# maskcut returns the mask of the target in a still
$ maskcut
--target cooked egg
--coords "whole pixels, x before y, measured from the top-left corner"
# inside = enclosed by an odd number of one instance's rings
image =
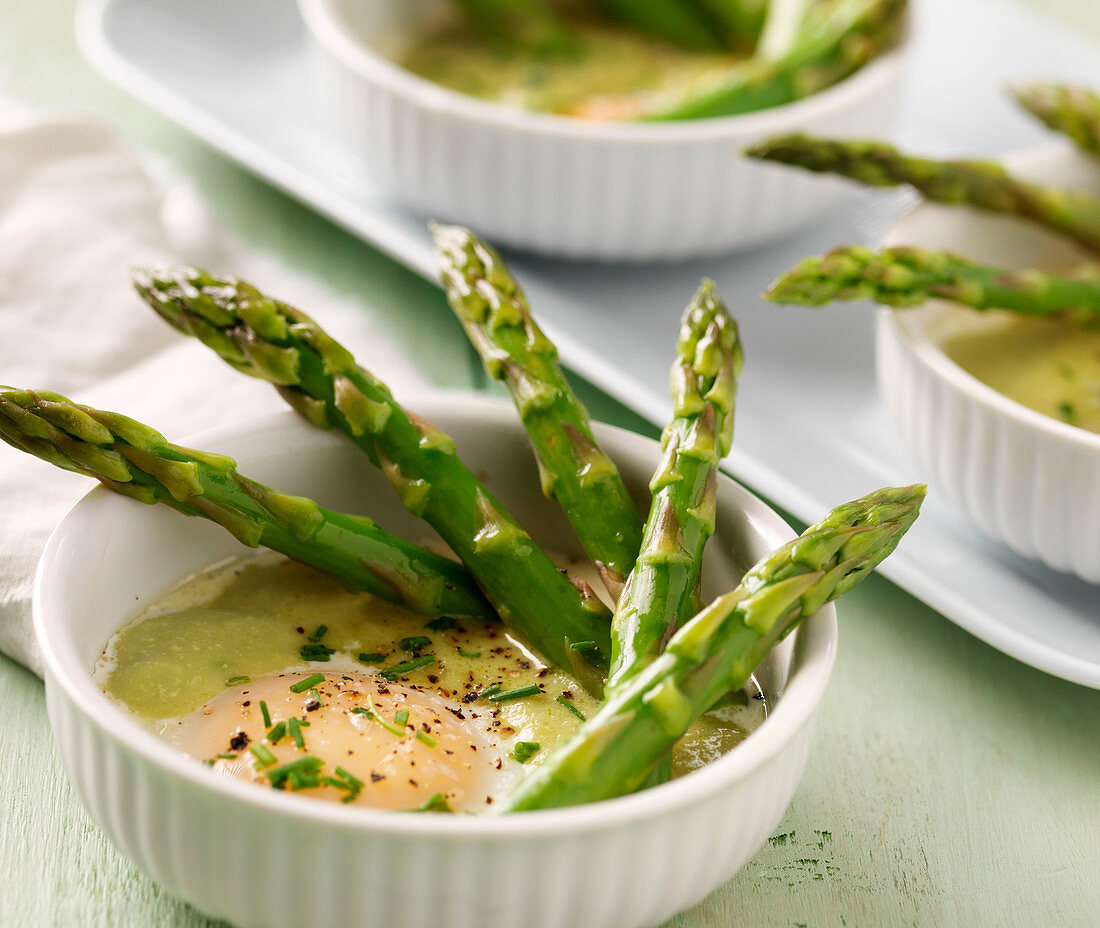
[[[440,795],[453,811],[482,809],[515,780],[518,768],[476,727],[461,706],[432,693],[360,674],[334,673],[282,673],[227,688],[178,724],[177,744],[190,755],[206,760],[221,774],[277,788],[299,791],[316,798],[386,809],[417,809]]]

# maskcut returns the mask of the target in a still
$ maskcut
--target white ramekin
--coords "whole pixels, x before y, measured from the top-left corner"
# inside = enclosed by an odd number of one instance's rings
[[[941,350],[939,343],[970,310],[935,302],[916,310],[880,310],[877,333],[877,374],[879,389],[903,436],[919,460],[931,483],[988,536],[1007,544],[1016,553],[1100,584],[1100,436],[1045,416],[1001,395],[962,369]],[[921,204],[904,216],[888,232],[882,245],[912,245],[955,252],[999,266],[1065,268],[1089,258],[1060,238],[1025,223],[963,209]],[[1014,172],[1058,185],[1100,192],[1100,166],[1060,142],[1012,155],[1004,161]]]
[[[738,117],[659,123],[598,122],[520,110],[460,94],[407,72],[369,46],[392,36],[435,1],[362,3],[357,0],[298,0],[316,60],[318,103],[322,118],[360,161],[365,175],[388,196],[424,216],[463,223],[500,245],[573,258],[640,261],[705,256],[750,247],[796,231],[840,201],[846,188],[841,183],[740,157],[743,148],[770,135],[799,131],[838,136],[880,135],[893,124],[907,41],[834,87],[796,103]]]
[[[98,488],[81,501],[54,532],[41,561],[34,594],[35,627],[43,652],[49,714],[62,761],[84,805],[113,841],[148,875],[204,912],[252,928],[300,928],[305,925],[423,928],[600,928],[629,928],[657,923],[703,898],[746,862],[775,828],[796,789],[810,745],[814,715],[834,662],[837,630],[834,609],[826,606],[772,653],[757,675],[773,706],[769,718],[745,742],[716,762],[682,779],[642,793],[589,806],[496,818],[386,813],[325,803],[221,778],[199,762],[185,757],[139,726],[92,683],[91,668],[108,638],[133,611],[186,573],[240,550],[222,529],[159,507],[144,507]],[[388,485],[348,441],[310,428],[288,412],[260,419],[236,434],[223,430],[196,438],[196,445],[231,452],[252,477],[351,511],[366,511],[396,531],[423,536],[423,527],[404,512]],[[536,470],[512,408],[491,400],[435,397],[416,402],[417,409],[456,438],[461,453],[545,545],[575,551],[561,515],[541,497]],[[708,550],[706,569],[712,591],[728,587],[749,563],[793,534],[773,511],[730,478],[721,478],[717,533]],[[660,455],[656,443],[616,428],[598,427],[599,438],[633,487],[642,490]]]

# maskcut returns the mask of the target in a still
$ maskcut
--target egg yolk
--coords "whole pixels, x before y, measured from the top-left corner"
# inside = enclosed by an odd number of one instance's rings
[[[500,754],[468,720],[461,707],[436,695],[364,675],[329,673],[305,686],[314,674],[284,672],[226,689],[180,723],[179,744],[187,753],[209,762],[221,774],[281,789],[301,790],[317,798],[387,809],[416,809],[440,795],[453,810],[486,808],[504,765]]]

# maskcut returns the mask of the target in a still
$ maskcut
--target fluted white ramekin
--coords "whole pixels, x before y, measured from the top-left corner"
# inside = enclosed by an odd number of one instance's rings
[[[1100,436],[1055,420],[1005,397],[966,372],[942,351],[938,342],[953,332],[967,309],[934,302],[914,310],[880,310],[877,333],[877,373],[879,389],[902,434],[919,459],[931,483],[986,534],[1001,541],[1017,553],[1100,584]],[[999,266],[1065,268],[1089,258],[1059,237],[1020,222],[950,207],[921,204],[896,223],[888,232],[882,245],[910,245],[952,251]],[[1062,186],[1085,189],[1100,194],[1100,166],[1061,143],[1010,155],[1004,162],[1016,173]]]
[[[407,72],[370,46],[390,38],[435,1],[298,0],[317,60],[318,108],[352,153],[360,157],[365,174],[389,196],[424,216],[466,224],[499,245],[574,258],[642,261],[712,255],[753,246],[791,233],[824,213],[845,195],[843,183],[742,158],[742,149],[771,135],[798,131],[837,136],[881,135],[892,126],[908,40],[841,83],[802,101],[742,116],[658,123],[592,121],[520,110],[458,93]]]
[[[757,675],[773,706],[764,724],[732,752],[692,775],[639,794],[582,807],[493,818],[381,812],[326,803],[223,778],[154,737],[107,699],[91,680],[92,664],[110,636],[134,610],[181,577],[240,549],[219,527],[95,490],[74,507],[52,536],[41,561],[34,594],[35,625],[44,658],[48,708],[60,756],[83,803],[120,849],[151,877],[207,913],[250,928],[299,928],[310,925],[422,928],[630,928],[657,923],[703,898],[746,862],[774,829],[795,792],[810,745],[814,715],[835,658],[837,620],[830,605],[809,619],[769,657]],[[248,475],[339,508],[365,512],[408,537],[423,536],[423,526],[407,515],[384,480],[347,441],[304,425],[289,412],[263,418],[234,434],[225,430],[197,437],[195,444],[234,454]],[[536,469],[512,408],[490,400],[436,397],[414,402],[415,407],[456,439],[461,454],[544,545],[569,553],[577,549],[559,512],[541,496]],[[710,592],[728,588],[752,561],[793,535],[777,514],[733,480],[721,477],[716,532],[705,561]],[[599,439],[641,493],[661,454],[656,443],[621,430],[598,426]]]

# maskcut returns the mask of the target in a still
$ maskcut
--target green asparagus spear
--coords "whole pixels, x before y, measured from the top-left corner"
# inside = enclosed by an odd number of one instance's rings
[[[763,297],[771,302],[817,306],[836,300],[869,300],[896,307],[911,307],[932,299],[948,300],[980,310],[1002,309],[1030,316],[1065,319],[1079,324],[1100,324],[1100,268],[1084,266],[1077,277],[1054,275],[1036,270],[1014,270],[986,266],[953,254],[908,247],[887,248],[878,253],[859,246],[844,246],[821,257],[806,258],[772,285]]]
[[[733,49],[748,53],[752,51],[760,37],[768,4],[767,0],[693,0],[696,4],[718,24],[726,44]]]
[[[1035,82],[1014,88],[1013,94],[1019,104],[1050,128],[1067,136],[1083,150],[1093,155],[1100,155],[1100,95],[1084,88],[1050,83]]]
[[[603,7],[609,15],[640,30],[664,39],[673,44],[699,50],[714,50],[722,47],[722,35],[701,12],[693,9],[687,0],[598,0],[599,5]]]
[[[823,604],[849,591],[895,548],[916,517],[925,493],[924,485],[883,489],[834,510],[796,539],[767,556],[748,572],[736,590],[717,599],[683,627],[656,661],[613,693],[603,706],[498,806],[501,813],[582,804],[629,793],[644,783],[651,768],[700,715],[727,693],[743,686],[762,659],[801,619],[814,613]]]
[[[506,383],[533,446],[545,495],[558,501],[588,553],[599,568],[610,591],[617,597],[635,562],[642,538],[642,520],[613,462],[601,450],[591,432],[588,414],[576,397],[557,362],[556,348],[533,321],[526,298],[495,249],[465,229],[453,226],[432,225],[442,277],[449,301],[491,376]]]
[[[896,44],[904,18],[905,0],[831,0],[827,3],[816,3],[807,11],[800,34],[788,52],[775,60],[753,58],[732,69],[727,79],[709,91],[698,93],[665,109],[648,114],[647,118],[655,120],[706,118],[734,115],[790,103],[824,89],[847,77]]]
[[[1093,250],[1100,250],[1100,201],[1086,194],[1035,184],[1013,177],[998,163],[965,160],[939,161],[905,155],[889,144],[877,142],[816,139],[801,134],[768,140],[748,150],[747,156],[802,167],[812,171],[838,174],[871,186],[911,185],[929,200],[943,203],[968,205],[988,211],[1016,215],[1060,233]]]
[[[264,546],[329,573],[350,587],[407,606],[417,612],[488,618],[496,616],[463,566],[383,531],[368,518],[331,511],[305,498],[285,494],[240,475],[232,458],[172,445],[155,430],[123,415],[79,405],[57,394],[0,387],[0,440],[67,470],[93,477],[112,490],[147,503],[163,502],[180,512],[217,522],[248,547]]]
[[[135,272],[135,287],[148,304],[179,331],[195,336],[236,369],[274,384],[287,402],[312,424],[340,429],[382,469],[409,511],[429,522],[466,565],[504,621],[524,637],[552,664],[577,672],[584,669],[570,643],[596,641],[597,647],[582,653],[593,665],[606,667],[609,648],[608,612],[587,587],[572,584],[457,456],[453,440],[399,404],[384,383],[356,364],[352,355],[303,312],[267,296],[243,281],[184,267]]]
[[[650,482],[653,496],[640,555],[617,607],[612,624],[612,664],[607,686],[608,694],[654,661],[678,626],[697,611],[702,550],[714,529],[717,466],[731,446],[735,392],[743,358],[737,327],[719,298],[712,281],[704,281],[684,313],[672,375],[674,414],[661,439],[666,456]]]

